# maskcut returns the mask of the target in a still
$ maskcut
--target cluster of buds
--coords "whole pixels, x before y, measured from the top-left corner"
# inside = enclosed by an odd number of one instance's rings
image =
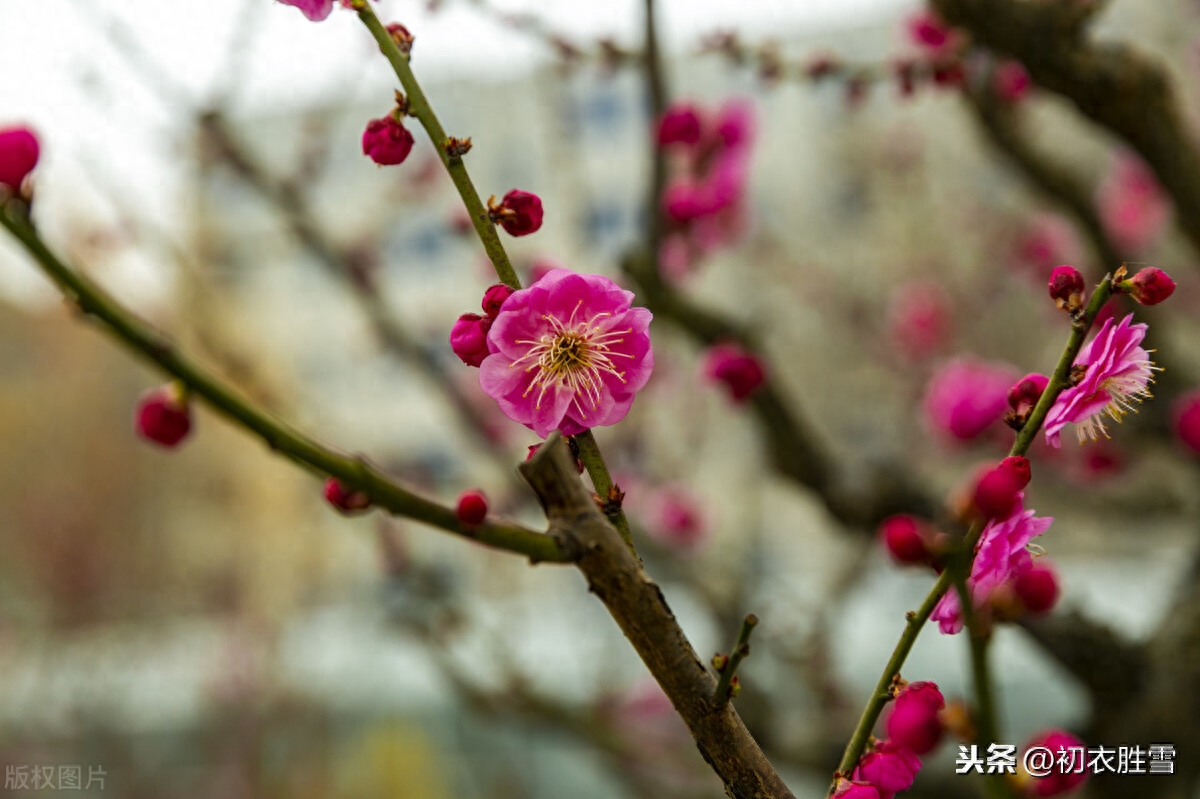
[[[942,739],[944,728],[940,715],[945,707],[944,697],[935,683],[926,681],[905,684],[901,679],[893,689],[895,698],[885,724],[889,736],[884,740],[871,739],[871,745],[849,774],[839,777],[833,795],[837,799],[880,799],[910,788],[922,766],[920,756],[931,752]]]
[[[480,305],[485,314],[469,313],[462,314],[452,327],[450,335],[451,348],[460,359],[469,366],[478,367],[490,353],[487,339],[489,331],[505,300],[514,292],[513,288],[505,284],[495,284],[486,290]]]

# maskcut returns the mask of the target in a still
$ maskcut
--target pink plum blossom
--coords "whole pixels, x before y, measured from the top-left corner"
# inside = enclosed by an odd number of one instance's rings
[[[889,304],[888,315],[888,329],[890,341],[905,355],[914,359],[925,357],[944,345],[949,334],[951,324],[950,311],[950,302],[944,291],[934,282],[921,282],[909,284],[899,289],[893,296]]]
[[[1019,494],[1009,517],[1001,519],[992,519],[984,528],[976,545],[976,554],[967,583],[975,607],[983,607],[994,592],[1031,567],[1033,559],[1026,548],[1030,541],[1044,533],[1054,520],[1050,517],[1036,517],[1034,510],[1025,510],[1023,494]],[[957,633],[963,627],[962,608],[957,591],[951,590],[944,595],[930,615],[930,619],[938,622],[941,632],[947,634]]]
[[[285,5],[296,7],[311,21],[320,21],[328,17],[334,6],[334,0],[277,0]]]
[[[631,307],[634,295],[604,276],[579,274],[556,268],[530,287],[514,292],[504,303],[488,333],[489,356],[480,365],[480,385],[486,393],[495,399],[506,416],[527,426],[544,438],[556,429],[569,436],[597,426],[614,425],[626,416],[637,392],[648,382],[654,362],[648,328],[652,317],[648,309]]]
[[[1007,406],[1007,395],[1011,386],[1021,375],[1009,364],[985,362],[974,358],[965,357],[951,360],[933,377],[928,386],[923,404],[926,417],[934,429],[948,434],[957,440],[970,440],[980,435],[994,422],[1001,419]]]
[[[853,780],[867,783],[875,787],[882,796],[890,796],[895,793],[909,789],[922,766],[919,756],[889,740],[878,744],[874,750],[861,758],[853,774]]]
[[[1031,80],[1028,73],[1020,62],[1008,60],[997,64],[992,79],[993,89],[998,96],[1006,102],[1015,104],[1026,96],[1031,86]]]
[[[755,121],[753,105],[747,98],[732,98],[724,103],[718,110],[713,123],[714,132],[722,145],[729,149],[743,149],[752,144],[755,133]]]
[[[693,550],[708,537],[709,527],[702,505],[696,496],[682,486],[668,485],[655,492],[649,499],[647,512],[650,534],[669,546],[681,550]]]
[[[1096,200],[1101,220],[1119,249],[1135,252],[1142,250],[1151,245],[1163,231],[1171,215],[1172,207],[1151,169],[1138,156],[1123,151],[1117,156],[1111,171],[1098,190]]]
[[[1132,324],[1133,315],[1129,314],[1114,325],[1112,317],[1106,320],[1095,337],[1083,347],[1075,361],[1075,368],[1087,368],[1080,383],[1062,391],[1046,416],[1044,430],[1047,443],[1056,448],[1061,446],[1060,434],[1067,423],[1074,423],[1080,443],[1108,435],[1102,414],[1119,423],[1126,412],[1134,410],[1132,403],[1149,396],[1148,384],[1153,378],[1154,366],[1147,351],[1141,346],[1147,327],[1144,323]]]
[[[909,750],[918,755],[926,754],[934,749],[940,741],[943,733],[943,727],[938,714],[945,706],[944,698],[935,682],[921,681],[908,684],[896,697],[887,716],[885,724],[889,740],[901,747]]]

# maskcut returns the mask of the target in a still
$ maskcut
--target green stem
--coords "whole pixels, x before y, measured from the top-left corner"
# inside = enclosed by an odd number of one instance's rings
[[[748,614],[743,621],[737,640],[729,655],[724,668],[720,671],[717,686],[714,692],[713,700],[715,708],[720,709],[732,698],[731,687],[738,668],[743,659],[750,654],[749,640],[752,633],[759,621],[757,616],[753,614]]]
[[[958,563],[948,570],[952,572],[954,585],[959,597],[965,629],[968,634],[973,684],[976,700],[976,712],[974,718],[977,731],[977,742],[984,747],[998,741],[998,726],[988,656],[988,648],[991,638],[989,631],[981,629],[967,582],[967,571],[970,567],[969,559],[965,569]],[[987,792],[990,797],[1004,797],[1003,775],[992,774],[987,776]]]
[[[862,713],[839,764],[830,792],[834,791],[838,776],[848,776],[861,756],[880,713],[891,697],[889,688],[897,676],[930,613],[952,584],[952,570],[948,568],[941,575],[917,610],[908,614],[905,628],[881,676]],[[1074,320],[1067,343],[1045,390],[1016,439],[1010,451],[1010,456],[1025,454],[1041,427],[1058,394],[1068,386],[1071,369],[1097,314],[1112,293],[1112,276],[1107,274],[1094,291],[1084,311]],[[971,553],[962,574],[969,573],[974,556],[974,547],[982,531],[982,524],[976,523],[963,539],[962,552]],[[963,602],[964,612],[970,606],[970,602]]]
[[[365,492],[375,505],[394,513],[496,548],[527,555],[531,561],[565,562],[569,559],[552,537],[515,524],[487,522],[469,530],[458,522],[455,510],[420,497],[401,486],[363,458],[339,453],[266,413],[178,349],[164,334],[133,315],[91,280],[64,264],[45,245],[30,222],[20,212],[17,202],[11,202],[0,210],[0,222],[26,249],[45,272],[83,312],[101,322],[106,329],[131,350],[183,383],[190,395],[201,398],[218,413],[263,439],[274,450],[313,471],[336,478],[349,488]]]
[[[408,54],[402,52],[368,3],[361,3],[356,9],[360,19],[372,35],[400,81],[407,96],[408,113],[419,121],[428,135],[447,170],[468,212],[475,230],[479,237],[500,281],[514,288],[520,289],[521,284],[485,207],[460,156],[451,156],[447,149],[448,136],[424,94],[411,69]]]
[[[590,429],[572,437],[578,450],[578,455],[590,477],[596,492],[602,500],[607,499],[614,485],[600,450]],[[630,550],[636,557],[637,554],[629,524],[621,505],[616,504],[614,510],[606,515]]]

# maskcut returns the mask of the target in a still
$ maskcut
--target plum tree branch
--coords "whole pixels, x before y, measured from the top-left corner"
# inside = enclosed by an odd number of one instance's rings
[[[185,384],[192,395],[200,398],[221,415],[264,440],[274,450],[313,471],[336,478],[349,488],[367,493],[374,504],[390,512],[496,548],[525,555],[533,562],[568,562],[571,558],[553,537],[516,524],[490,521],[469,529],[458,521],[455,510],[424,498],[403,487],[363,457],[341,454],[265,412],[179,349],[167,336],[130,312],[94,282],[53,255],[24,213],[24,205],[12,200],[0,209],[0,223],[19,241],[47,275],[83,314],[100,322],[103,328],[136,354]]]

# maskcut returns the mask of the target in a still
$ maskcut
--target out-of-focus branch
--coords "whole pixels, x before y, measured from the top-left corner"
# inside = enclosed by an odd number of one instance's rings
[[[968,29],[977,43],[1021,61],[1036,83],[1071,100],[1084,115],[1123,138],[1147,161],[1176,205],[1179,223],[1195,248],[1200,249],[1200,154],[1182,114],[1170,77],[1161,65],[1129,45],[1097,42],[1085,38],[1085,25],[1103,4],[1096,2],[1012,2],[1008,0],[930,0],[933,7],[948,23]]]
[[[64,263],[48,249],[24,214],[24,205],[12,200],[0,209],[0,223],[17,239],[66,296],[76,303],[81,313],[97,321],[129,349],[185,384],[190,393],[202,399],[221,415],[263,439],[269,447],[292,460],[322,474],[337,478],[348,488],[366,493],[374,504],[389,511],[496,548],[526,555],[532,561],[566,562],[571,558],[556,538],[515,524],[487,522],[470,529],[459,522],[455,510],[418,496],[402,486],[364,458],[341,454],[263,411],[179,349],[164,334],[135,316],[84,275]]]
[[[793,797],[791,793],[768,761],[731,704],[718,707],[711,699],[717,684],[686,637],[658,588],[598,509],[576,474],[573,459],[560,435],[553,434],[530,461],[519,467],[546,509],[552,533],[570,550],[581,553],[576,563],[588,581],[589,590],[602,601],[689,728],[702,755],[725,784],[728,795],[736,797]]]
[[[1123,257],[1109,236],[1096,211],[1092,191],[1083,178],[1038,149],[1021,128],[1020,112],[1010,104],[1002,102],[989,87],[963,92],[982,130],[992,145],[1007,157],[1030,182],[1068,212],[1086,235],[1103,272],[1113,269],[1123,261]]]

